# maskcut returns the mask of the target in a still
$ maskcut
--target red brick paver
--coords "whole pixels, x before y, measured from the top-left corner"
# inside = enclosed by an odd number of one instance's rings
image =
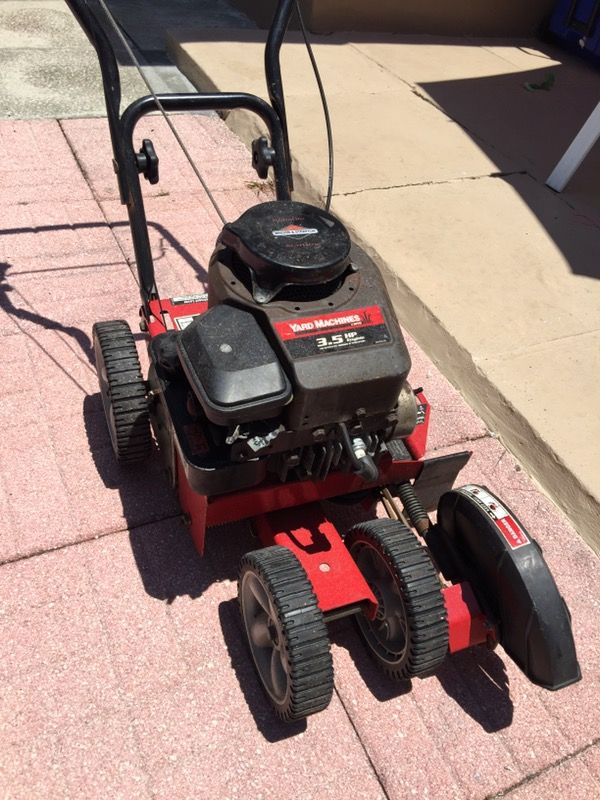
[[[370,665],[350,622],[331,626],[337,691],[329,709],[301,726],[277,724],[258,684],[245,649],[235,601],[237,564],[242,553],[255,546],[244,524],[210,531],[206,559],[197,557],[155,458],[141,471],[119,469],[113,460],[99,400],[89,336],[96,319],[126,318],[135,330],[139,296],[128,263],[131,246],[111,167],[105,120],[0,122],[0,421],[3,437],[0,468],[0,798],[225,798],[246,797],[483,798],[507,790],[510,797],[594,797],[600,792],[598,687],[600,672],[595,623],[600,598],[598,560],[411,340],[414,384],[423,384],[434,407],[430,447],[441,452],[472,448],[474,455],[460,480],[484,482],[504,497],[537,537],[571,608],[584,681],[554,695],[530,685],[500,650],[463,653],[446,662],[438,676],[408,685],[391,685]],[[147,213],[159,281],[166,293],[198,292],[219,227],[218,219],[162,122],[154,117],[143,122],[161,157],[161,184],[148,190]],[[268,195],[261,193],[244,148],[216,117],[194,116],[176,120],[229,218]],[[43,148],[43,169],[20,170],[29,150]]]

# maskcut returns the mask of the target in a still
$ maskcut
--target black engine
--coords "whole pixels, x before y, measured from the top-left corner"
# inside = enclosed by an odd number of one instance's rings
[[[344,226],[332,215],[305,203],[276,201],[255,206],[223,229],[209,267],[209,309],[180,333],[153,340],[154,358],[166,395],[178,391],[173,377],[182,367],[186,380],[185,420],[173,419],[185,457],[193,456],[183,439],[192,419],[202,425],[204,446],[195,445],[207,477],[197,489],[209,495],[260,483],[269,473],[284,481],[294,478],[324,479],[333,469],[353,470],[368,480],[377,479],[377,463],[390,440],[408,435],[416,424],[416,403],[406,380],[410,367],[409,354],[378,269],[362,250],[352,244]]]

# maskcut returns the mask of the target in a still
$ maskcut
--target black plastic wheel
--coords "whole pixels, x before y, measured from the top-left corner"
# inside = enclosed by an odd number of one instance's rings
[[[260,680],[279,717],[286,721],[298,720],[324,709],[330,702],[333,690],[333,669],[327,628],[308,577],[295,555],[285,547],[272,546],[246,554],[242,560],[238,588],[239,603],[249,645]]]
[[[128,324],[124,320],[96,323],[93,327],[93,340],[97,371],[105,415],[115,456],[120,463],[136,462],[143,459],[151,452],[152,440],[145,383],[142,378],[141,368],[134,339]]]
[[[400,522],[388,518],[362,522],[350,530],[345,541],[361,572],[369,584],[379,604],[376,617],[372,620],[361,614],[356,618],[359,630],[371,655],[389,676],[396,679],[404,679],[432,674],[445,658],[448,650],[448,631],[447,616],[441,586],[436,570],[428,553],[410,530]]]

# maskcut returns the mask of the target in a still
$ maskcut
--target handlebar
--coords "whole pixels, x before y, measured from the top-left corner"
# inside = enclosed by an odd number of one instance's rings
[[[265,51],[265,65],[270,105],[257,96],[243,93],[209,93],[165,94],[138,98],[120,114],[121,94],[120,75],[113,46],[98,14],[99,8],[96,0],[65,0],[96,51],[100,67],[108,121],[121,201],[127,206],[134,247],[142,300],[145,305],[158,296],[139,175],[139,165],[133,145],[133,136],[135,125],[143,115],[162,107],[166,110],[211,110],[243,108],[259,115],[268,127],[274,153],[272,162],[274,171],[276,195],[279,200],[289,200],[292,186],[291,167],[279,57],[280,49],[296,0],[279,0],[271,26]],[[108,24],[110,20],[102,8],[103,17]]]

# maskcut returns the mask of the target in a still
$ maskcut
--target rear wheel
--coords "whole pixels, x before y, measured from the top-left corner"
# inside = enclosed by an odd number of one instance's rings
[[[273,546],[248,553],[242,560],[238,593],[241,612],[249,645],[258,674],[265,690],[279,717],[286,721],[298,720],[324,709],[330,702],[333,690],[333,669],[327,628],[309,580],[296,556],[285,547]]]
[[[440,581],[430,557],[410,529],[397,520],[379,519],[358,524],[350,530],[346,538],[346,544],[378,601],[377,613],[373,621],[362,614],[356,618],[360,633],[372,657],[387,674],[396,679],[404,679],[432,674],[445,658],[448,650],[448,631],[447,616]]]
[[[143,459],[151,452],[152,444],[146,388],[142,376],[140,364],[134,339],[128,324],[124,320],[96,323],[93,327],[93,340],[97,371],[105,415],[113,449],[119,463],[135,462]]]

